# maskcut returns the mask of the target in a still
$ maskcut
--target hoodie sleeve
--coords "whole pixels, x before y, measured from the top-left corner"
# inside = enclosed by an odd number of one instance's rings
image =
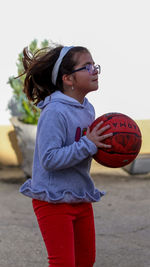
[[[74,166],[83,160],[90,156],[93,156],[97,151],[96,145],[85,136],[80,138],[79,142],[75,142],[68,146],[65,146],[66,134],[67,134],[66,123],[64,118],[61,113],[53,113],[55,112],[49,113],[48,111],[43,114],[44,118],[41,117],[38,128],[37,141],[38,151],[38,155],[41,163],[43,167],[47,170],[58,170],[63,169]]]

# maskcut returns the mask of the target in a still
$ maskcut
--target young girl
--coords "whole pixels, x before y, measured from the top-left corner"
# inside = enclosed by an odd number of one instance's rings
[[[89,127],[95,118],[94,109],[85,97],[88,93],[98,89],[98,75],[100,72],[100,66],[95,64],[89,51],[84,47],[69,47],[57,46],[53,48],[42,49],[32,57],[28,52],[27,47],[24,51],[24,57],[23,62],[26,75],[24,86],[24,90],[29,100],[33,101],[41,110],[41,114],[38,123],[33,165],[32,179],[28,179],[20,188],[20,192],[27,196],[32,198],[33,207],[47,249],[49,262],[49,267],[92,267],[95,261],[95,234],[93,212],[91,203],[99,200],[105,194],[99,191],[95,186],[89,174],[92,156],[96,153],[98,147],[102,148],[111,146],[103,144],[104,139],[108,138],[112,134],[104,134],[105,130],[109,128],[108,125],[99,129],[103,122],[99,123],[91,132]]]

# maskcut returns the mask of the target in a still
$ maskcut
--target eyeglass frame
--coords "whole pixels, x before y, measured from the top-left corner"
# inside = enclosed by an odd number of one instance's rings
[[[87,70],[90,75],[91,73],[91,75],[97,70],[98,70],[98,74],[102,73],[101,72],[101,66],[99,64],[95,65],[89,64],[85,66],[75,70],[73,70],[70,74],[83,70]],[[91,72],[90,74],[90,69],[89,66],[92,66],[93,68],[92,74]]]

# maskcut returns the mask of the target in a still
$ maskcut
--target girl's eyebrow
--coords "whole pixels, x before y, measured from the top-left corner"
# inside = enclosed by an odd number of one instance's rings
[[[82,65],[84,66],[93,64],[94,66],[95,62],[94,61],[92,62],[87,62]]]

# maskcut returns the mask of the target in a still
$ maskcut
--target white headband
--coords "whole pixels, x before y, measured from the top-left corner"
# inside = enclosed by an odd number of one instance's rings
[[[59,56],[56,62],[55,63],[54,67],[53,68],[52,75],[51,80],[52,78],[52,82],[55,86],[56,84],[56,82],[57,78],[60,65],[62,61],[62,60],[69,50],[73,48],[75,46],[70,46],[68,47],[66,46],[62,48]]]

